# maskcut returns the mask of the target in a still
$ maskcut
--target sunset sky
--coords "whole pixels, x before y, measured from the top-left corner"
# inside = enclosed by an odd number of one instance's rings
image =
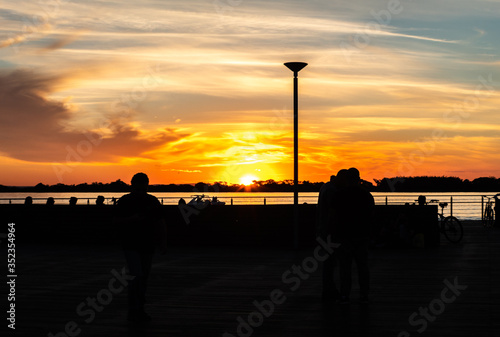
[[[416,175],[445,175],[471,179],[482,176],[500,176],[500,37],[500,1],[425,0],[293,1],[220,0],[52,1],[1,1],[0,15],[0,185],[71,184],[124,180],[128,183],[135,172],[147,172],[152,183],[241,182],[243,177],[265,180],[293,179],[293,128],[292,73],[282,63],[294,60],[310,64],[299,73],[299,180],[326,181],[340,169],[356,166],[364,179]]]

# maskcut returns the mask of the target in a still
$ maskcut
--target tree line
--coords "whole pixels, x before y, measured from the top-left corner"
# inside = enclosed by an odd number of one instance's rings
[[[435,176],[418,176],[416,177],[404,177],[384,178],[379,180],[374,179],[375,182],[374,191],[389,192],[500,192],[500,179],[495,177],[482,177],[471,180],[467,179],[462,179],[457,177]]]
[[[398,177],[378,179],[374,179],[375,184],[364,180],[361,183],[371,192],[500,192],[500,178],[490,177],[482,177],[471,180],[456,177],[436,176],[418,176],[414,177]],[[199,182],[195,184],[164,184],[150,185],[149,192],[186,192],[199,193],[222,192],[294,192],[293,180],[276,181],[272,179],[266,180],[254,180],[252,185],[246,186],[242,184],[229,184],[225,182],[219,182],[209,183]],[[97,182],[67,185],[63,184],[47,185],[42,183],[29,187],[21,187],[0,185],[0,192],[126,192],[130,191],[130,185],[119,179],[110,183]],[[324,182],[299,181],[299,192],[318,192]]]

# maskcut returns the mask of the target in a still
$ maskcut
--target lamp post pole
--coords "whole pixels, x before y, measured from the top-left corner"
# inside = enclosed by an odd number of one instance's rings
[[[294,244],[294,248],[297,249],[298,247],[299,218],[298,207],[298,72],[306,66],[307,66],[307,63],[299,62],[289,62],[284,64],[288,68],[294,73],[294,97],[293,101],[294,107]]]

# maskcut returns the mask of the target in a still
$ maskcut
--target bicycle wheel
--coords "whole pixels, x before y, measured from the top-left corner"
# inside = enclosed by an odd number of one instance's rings
[[[483,226],[485,227],[489,227],[493,226],[494,220],[494,215],[493,208],[489,207],[485,209],[483,217]]]
[[[458,243],[462,239],[463,235],[463,228],[460,222],[456,217],[452,216],[449,216],[444,219],[443,230],[443,232],[445,236],[450,242],[454,243]]]

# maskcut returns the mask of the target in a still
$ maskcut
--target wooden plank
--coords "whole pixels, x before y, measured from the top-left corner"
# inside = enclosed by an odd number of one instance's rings
[[[370,260],[372,276],[372,303],[365,307],[356,302],[358,286],[354,277],[353,300],[350,305],[325,306],[320,302],[321,286],[321,269],[310,274],[294,292],[290,289],[292,284],[282,282],[283,273],[312,255],[312,248],[295,252],[281,248],[191,247],[174,247],[164,256],[156,255],[148,295],[147,311],[154,317],[152,322],[143,326],[126,323],[126,292],[118,294],[88,323],[75,311],[78,305],[108,287],[112,269],[121,270],[124,260],[118,248],[108,246],[23,244],[20,239],[17,255],[18,280],[16,297],[17,315],[16,336],[45,336],[63,331],[67,322],[74,321],[82,331],[77,336],[223,336],[225,331],[237,337],[238,316],[245,320],[257,309],[253,303],[267,300],[274,289],[281,289],[286,297],[284,304],[276,305],[270,317],[264,317],[261,326],[253,328],[252,336],[398,336],[403,330],[412,336],[474,336],[480,331],[482,336],[498,336],[500,332],[498,322],[500,312],[499,287],[500,231],[496,229],[485,229],[477,222],[466,222],[464,241],[454,246],[441,237],[441,246],[431,249],[377,249],[371,251]],[[447,280],[453,284],[455,279],[461,285],[467,286],[452,302],[440,307],[438,302]],[[412,327],[408,317],[433,303],[435,311],[443,311],[431,322],[418,317],[422,323]],[[426,321],[427,325],[421,335],[417,330]],[[449,290],[446,296],[453,297]]]

